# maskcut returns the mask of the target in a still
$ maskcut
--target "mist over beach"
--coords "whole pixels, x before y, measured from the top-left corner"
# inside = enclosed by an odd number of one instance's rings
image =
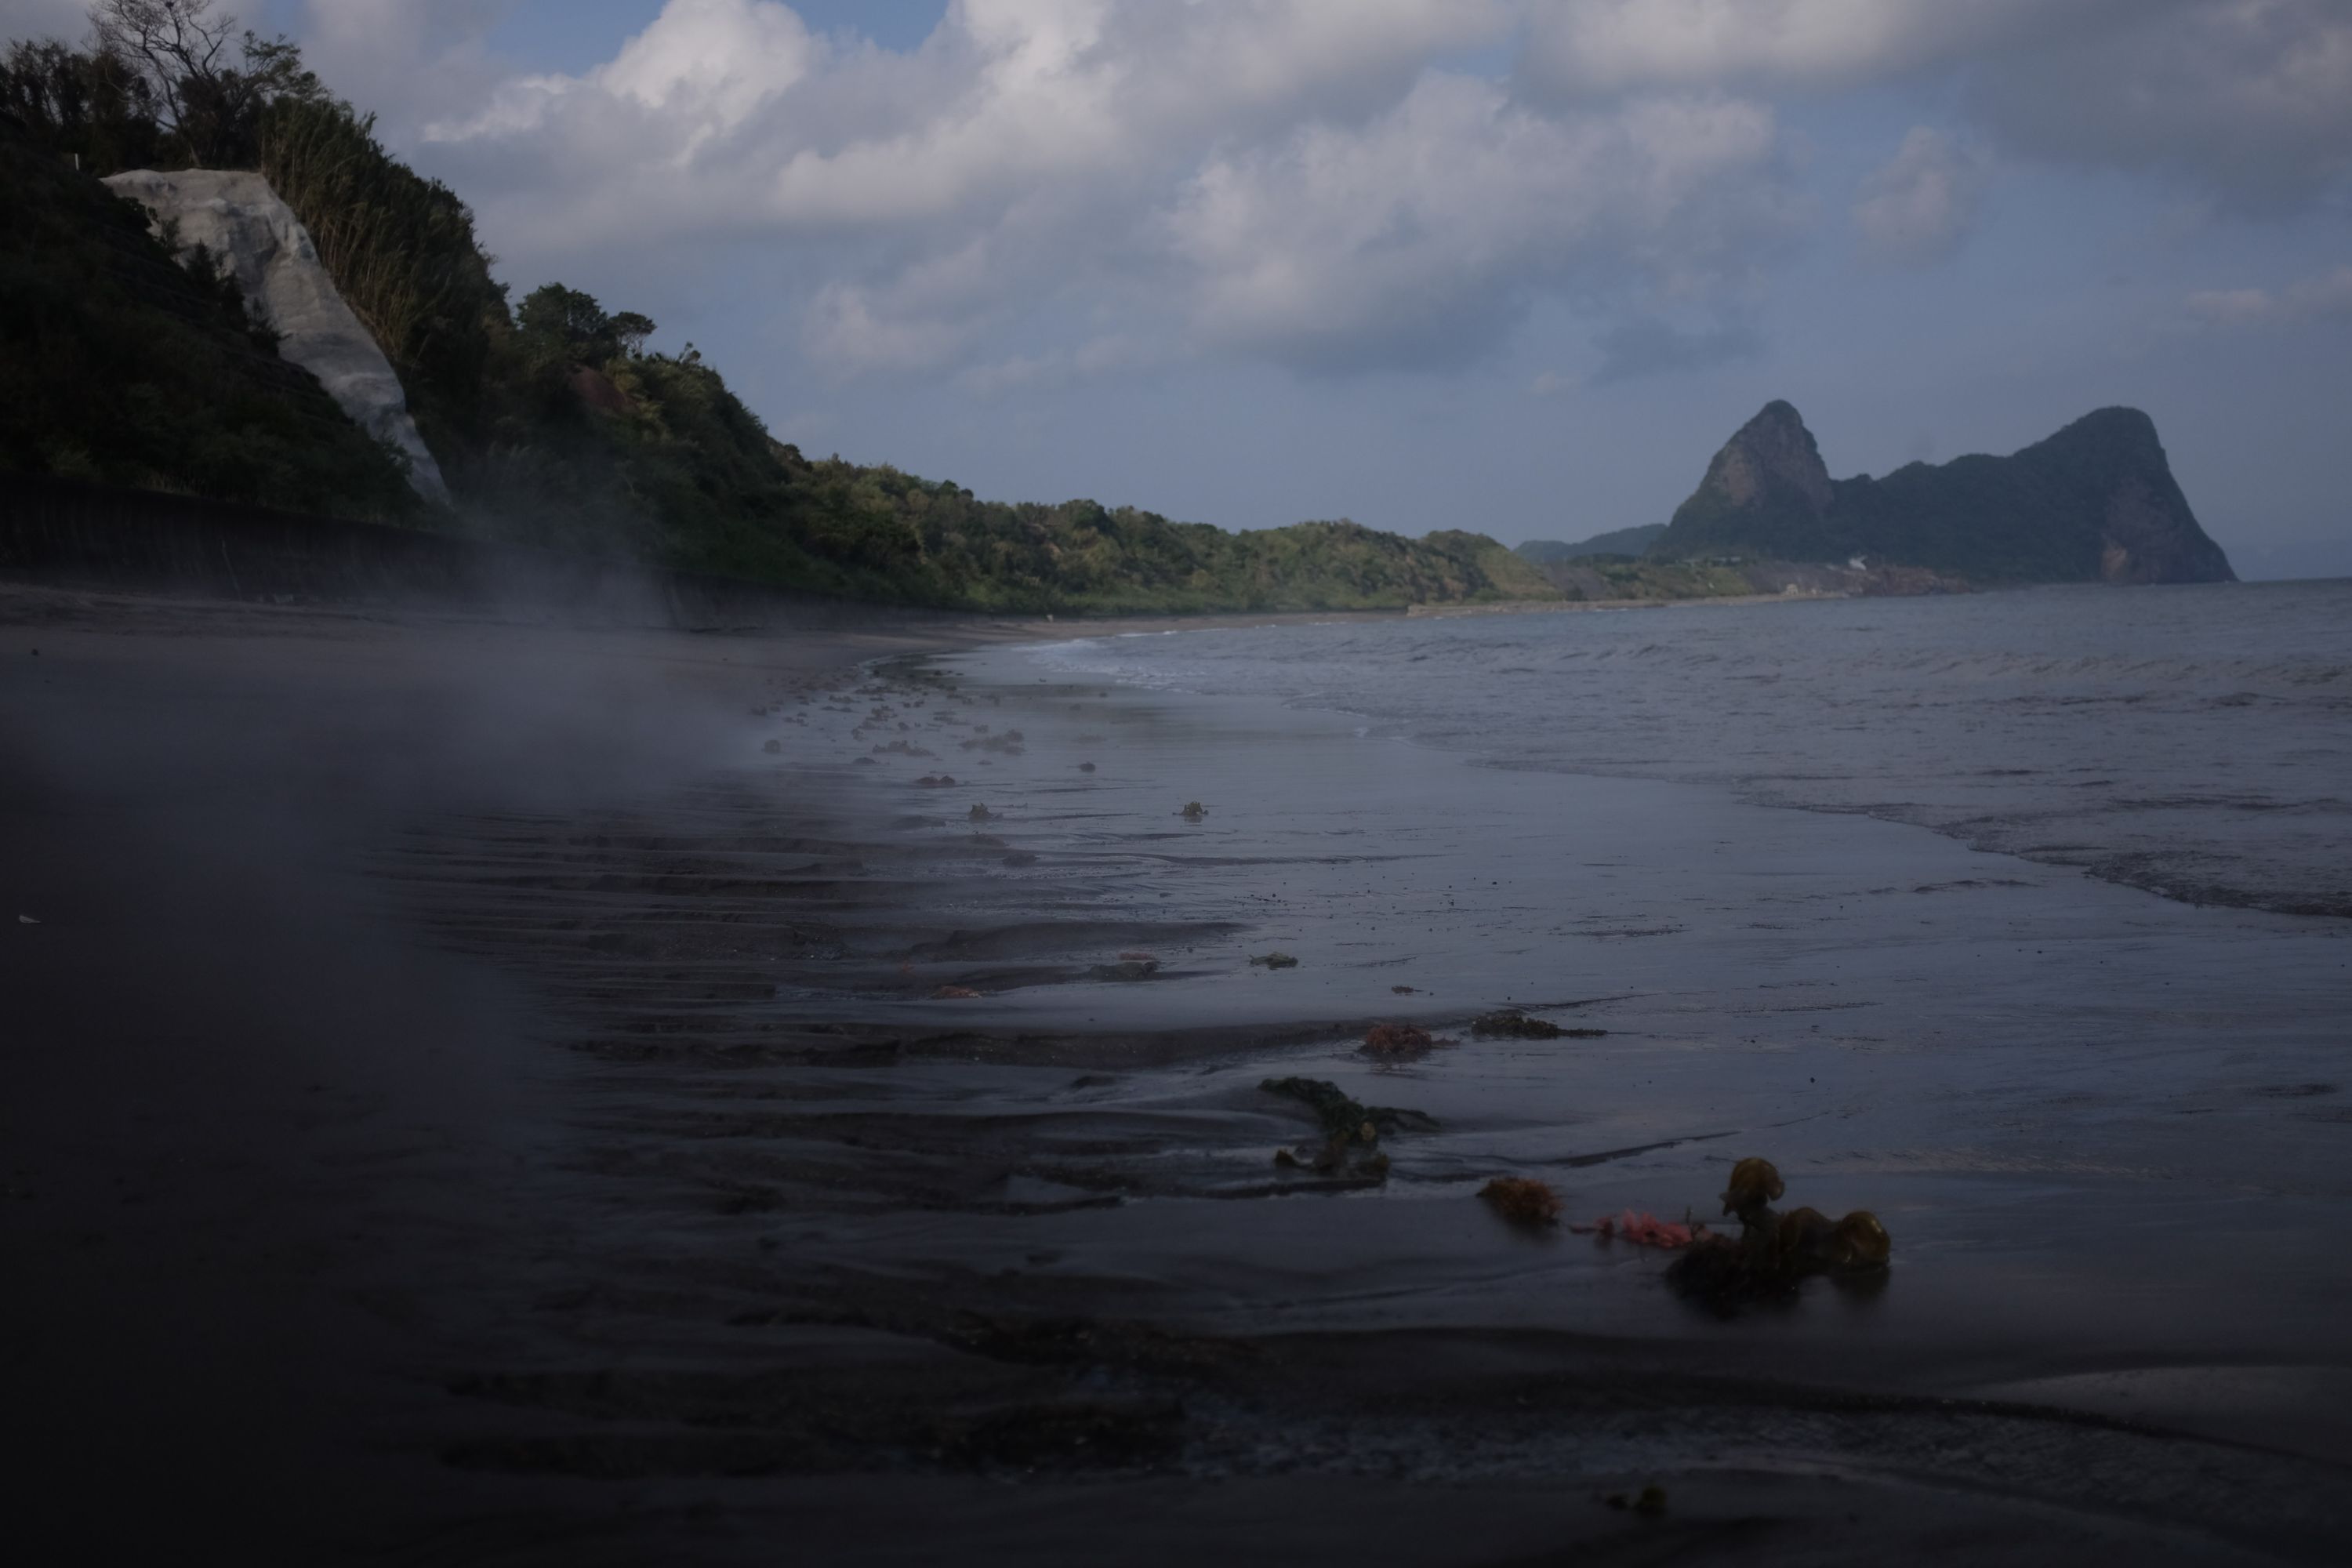
[[[627,0],[392,7],[340,0],[0,0],[0,1385],[23,1450],[13,1536],[28,1560],[634,1563],[2336,1563],[2352,1542],[2352,1364],[2340,1333],[2352,1218],[2352,536],[2339,481],[2352,327],[2352,19],[2322,0],[1948,7],[1915,0]]]

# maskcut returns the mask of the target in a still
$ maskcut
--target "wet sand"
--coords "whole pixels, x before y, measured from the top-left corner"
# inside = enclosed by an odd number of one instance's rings
[[[856,637],[694,637],[13,595],[0,601],[6,898],[7,1058],[5,1237],[19,1279],[2,1317],[12,1398],[43,1449],[37,1527],[64,1552],[220,1539],[405,1562],[826,1561],[1791,1561],[2332,1558],[2351,1521],[2340,1302],[2347,1190],[2343,923],[2180,905],[1885,823],[1746,805],[1704,788],[1486,770],[1278,706],[1057,684],[986,626]],[[1705,1205],[1742,1153],[1779,1161],[1796,1203],[1879,1211],[1897,1243],[1885,1286],[1721,1321],[1673,1301],[1655,1253],[1503,1226],[1473,1195],[1495,1173],[1552,1180],[1572,1215]],[[1304,1110],[1257,1087],[1298,1073],[1436,1120],[1390,1138],[1384,1183],[1277,1171],[1273,1150],[1312,1141]],[[1354,1049],[1371,1021],[1417,1021],[1463,1044],[1397,1068]],[[1507,1002],[1605,1037],[1475,1040],[1462,1025]],[[1603,1500],[1657,1483],[1668,1512],[1639,1519]]]

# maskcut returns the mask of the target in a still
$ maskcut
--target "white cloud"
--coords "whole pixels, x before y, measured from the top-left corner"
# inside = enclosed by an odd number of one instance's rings
[[[437,121],[425,127],[427,141],[463,142],[525,137],[542,131],[579,132],[588,121],[618,112],[656,159],[673,163],[689,159],[706,142],[739,128],[765,104],[811,75],[822,62],[823,47],[793,11],[774,0],[669,0],[652,23],[626,41],[614,59],[583,78],[529,74],[500,83],[488,104],[471,116]]]
[[[1894,158],[1864,183],[1851,214],[1867,253],[1882,262],[1902,266],[1924,266],[1947,258],[1960,247],[1976,221],[1991,174],[1987,161],[1979,153],[1923,125],[1910,130]]]
[[[2289,324],[2337,315],[2352,315],[2352,265],[2343,265],[2273,291],[2256,288],[2205,291],[2189,295],[2184,305],[2194,321],[2219,326],[2243,327]]]
[[[594,81],[607,91],[655,110],[679,110],[709,129],[724,129],[740,123],[762,102],[806,77],[816,62],[817,46],[797,14],[772,0],[670,0],[651,26],[628,41],[614,60],[595,74]]]
[[[1193,272],[1195,327],[1211,341],[1331,368],[1464,358],[1489,345],[1534,288],[1633,280],[1672,291],[1746,269],[1751,242],[1769,238],[1787,213],[1787,193],[1773,177],[1779,134],[1770,112],[1753,104],[1708,100],[1643,100],[1603,116],[1549,116],[1513,102],[1495,85],[1470,77],[1431,73],[1392,111],[1360,128],[1309,125],[1276,146],[1210,162],[1164,219],[1171,245]]]
[[[479,41],[504,7],[501,0],[303,0],[299,37],[306,59],[333,91],[403,129],[424,118],[474,110],[498,85],[500,74],[480,52]],[[252,18],[257,5],[221,0]]]
[[[1586,92],[1743,83],[1812,87],[1877,79],[1996,43],[2027,24],[2071,10],[2116,9],[2115,0],[1532,0],[1525,66],[1533,78],[1559,88]]]
[[[89,12],[93,0],[7,0],[5,17],[0,17],[0,40],[51,39],[77,46],[86,42],[89,32]]]
[[[832,374],[960,372],[971,388],[1003,391],[1089,374],[1064,343],[1115,335],[1149,361],[1203,348],[1325,370],[1432,365],[1484,353],[1545,295],[1598,322],[1752,320],[1747,299],[1792,229],[1810,219],[1775,104],[1912,77],[1973,126],[1951,136],[1920,129],[1857,195],[1850,216],[1868,252],[1891,263],[1929,263],[1963,243],[1982,205],[1992,149],[2164,173],[2215,201],[2251,209],[2308,199],[2338,175],[2352,141],[2352,6],[2327,0],[952,0],[933,35],[908,51],[814,33],[781,0],[672,0],[606,64],[576,75],[512,73],[431,118],[424,162],[473,201],[493,247],[539,273],[585,254],[622,274],[681,247],[757,245],[781,307],[803,311],[802,347]],[[420,12],[461,19],[493,0],[310,0],[344,17],[337,49],[406,37]],[[1752,352],[1750,336],[1643,330],[1607,351],[1628,365]],[[1504,82],[1448,68],[1465,49],[1513,47],[1519,69]]]
[[[907,223],[967,209],[1047,180],[1121,176],[1226,135],[1244,135],[1269,115],[1284,124],[1322,101],[1342,101],[1365,89],[1391,98],[1432,53],[1492,37],[1507,18],[1494,0],[1234,0],[1176,7],[1140,0],[954,0],[934,37],[912,55],[863,48],[830,59],[792,12],[773,0],[673,0],[615,61],[583,77],[518,77],[488,112],[429,126],[427,139],[447,143],[560,140],[623,107],[635,135],[659,148],[747,124],[759,108],[772,107],[734,174],[759,174],[712,195],[732,204],[749,198],[772,220],[815,226]]]
[[[816,37],[776,0],[675,0],[609,64],[578,76],[514,76],[471,110],[428,126],[436,167],[472,195],[499,249],[529,256],[752,237],[767,238],[809,302],[803,348],[834,373],[911,372],[975,364],[967,384],[995,390],[1093,373],[1077,354],[988,353],[988,340],[1038,310],[1116,300],[1125,319],[1116,333],[1146,358],[1181,353],[1186,338],[1321,366],[1421,363],[1477,352],[1538,289],[1702,290],[1753,268],[1748,243],[1772,235],[1786,215],[1777,127],[1769,109],[1708,93],[1641,98],[1599,110],[1555,113],[1515,101],[1499,84],[1433,69],[1432,60],[1506,37],[1513,14],[1505,0],[956,0],[923,47],[903,53]]]

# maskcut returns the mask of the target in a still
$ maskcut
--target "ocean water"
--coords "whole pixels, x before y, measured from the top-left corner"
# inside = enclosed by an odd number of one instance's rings
[[[1613,612],[1452,616],[1090,637],[1035,651],[1041,667],[1068,677],[1213,695],[1255,695],[1360,715],[1371,732],[1468,753],[1493,766],[1719,784],[1760,804],[1851,813],[1922,826],[1982,848],[2065,866],[2180,900],[2312,915],[2352,917],[2352,580],[2147,589],[2059,588],[1962,596]]]

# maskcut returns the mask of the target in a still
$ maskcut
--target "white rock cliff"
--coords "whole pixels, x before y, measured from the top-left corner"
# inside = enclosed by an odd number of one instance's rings
[[[166,173],[131,170],[104,182],[118,194],[138,200],[162,221],[176,221],[182,247],[204,246],[228,265],[247,299],[257,303],[281,338],[279,354],[312,374],[351,418],[372,436],[393,444],[408,460],[411,484],[426,499],[446,504],[450,499],[440,472],[408,412],[404,392],[386,356],[337,291],[303,226],[260,174],[249,172],[193,170]]]

